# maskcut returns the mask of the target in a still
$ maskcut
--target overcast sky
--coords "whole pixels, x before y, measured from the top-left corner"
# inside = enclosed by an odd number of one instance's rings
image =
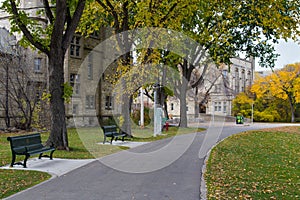
[[[283,39],[275,48],[276,48],[276,53],[280,54],[280,56],[278,58],[276,63],[275,64],[275,68],[281,68],[288,64],[297,63],[295,62],[300,62],[300,45],[292,41],[285,42]],[[265,68],[260,68],[258,65],[258,63],[256,63],[256,71],[263,70],[269,70]]]

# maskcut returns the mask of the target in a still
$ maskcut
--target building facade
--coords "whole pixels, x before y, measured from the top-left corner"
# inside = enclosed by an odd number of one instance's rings
[[[42,54],[37,51],[30,48],[24,48],[19,46],[19,41],[22,37],[22,34],[16,33],[12,36],[10,32],[11,26],[9,22],[9,15],[1,10],[0,13],[1,17],[0,24],[0,51],[2,54],[2,61],[4,61],[3,55],[10,56],[10,62],[2,62],[2,68],[7,64],[10,68],[10,72],[11,80],[16,80],[22,77],[23,83],[20,81],[9,83],[11,88],[14,84],[14,88],[18,86],[20,91],[26,88],[29,90],[34,91],[35,94],[33,95],[28,92],[28,95],[32,96],[34,102],[35,100],[41,98],[42,93],[47,91],[48,79],[48,61],[46,55]],[[29,13],[31,17],[40,17],[42,20],[42,15],[37,13],[38,8],[40,8],[42,4],[42,1],[36,0],[20,0],[20,6],[25,12]],[[17,123],[18,120],[14,119],[18,114],[16,113],[20,106],[9,106],[11,107],[9,115],[12,119],[11,121],[15,121]],[[17,95],[15,91],[13,95],[11,90],[10,98],[15,98],[12,96]],[[1,117],[3,120],[5,114],[2,111]],[[5,127],[2,120],[1,121],[1,127]],[[1,76],[5,78],[5,72],[4,75],[1,71]],[[2,103],[1,110],[5,109]],[[0,0],[0,5],[2,5],[3,0]],[[14,126],[13,122],[10,126]]]

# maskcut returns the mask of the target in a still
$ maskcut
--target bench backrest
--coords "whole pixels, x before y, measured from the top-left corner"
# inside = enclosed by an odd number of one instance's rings
[[[25,150],[30,151],[42,148],[43,146],[41,143],[41,138],[40,133],[36,133],[34,134],[18,136],[8,137],[7,140],[10,141],[10,144],[12,151],[19,153],[25,152],[27,151]]]
[[[117,132],[117,126],[115,125],[110,125],[108,126],[102,126],[103,132],[106,133]]]

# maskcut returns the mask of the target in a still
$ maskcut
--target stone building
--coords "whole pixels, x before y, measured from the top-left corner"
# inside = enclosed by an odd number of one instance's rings
[[[247,59],[233,58],[232,60],[231,58],[232,64],[230,67],[230,72],[228,66],[221,71],[222,75],[215,84],[214,89],[210,94],[206,106],[206,114],[210,114],[230,116],[232,113],[232,101],[238,93],[243,92],[250,86],[253,84],[254,73],[255,65],[254,59]]]
[[[107,81],[107,77],[111,77],[111,71],[114,66],[112,63],[110,67],[104,66],[106,58],[110,56],[109,48],[105,49],[106,48],[97,49],[97,46],[104,40],[112,34],[108,29],[103,28],[98,32],[88,37],[84,37],[76,34],[73,38],[65,60],[65,81],[70,83],[73,88],[73,92],[72,101],[68,104],[66,104],[66,113],[68,121],[68,126],[93,126],[98,124],[98,120],[108,120],[113,114],[115,107],[111,90],[112,85]]]
[[[48,63],[46,55],[42,54],[37,51],[33,50],[29,48],[22,48],[18,45],[18,41],[22,38],[22,34],[16,33],[15,32],[13,37],[10,32],[11,26],[9,22],[9,15],[1,10],[0,13],[1,17],[0,24],[0,38],[1,44],[0,50],[4,56],[11,55],[11,63],[6,63],[10,66],[11,70],[15,70],[19,67],[18,73],[10,72],[16,77],[20,76],[20,72],[23,70],[22,77],[26,76],[27,84],[24,83],[22,87],[30,88],[28,86],[36,88],[33,91],[37,94],[35,94],[39,99],[43,91],[47,91],[48,79],[48,72],[47,67]],[[42,20],[42,15],[37,13],[37,9],[42,5],[42,1],[34,0],[20,0],[20,7],[31,16],[38,17]],[[0,0],[0,7],[2,4],[3,0]],[[2,113],[1,118],[2,120],[3,115]],[[11,109],[12,112],[15,109]],[[4,59],[2,55],[2,60]],[[14,108],[14,106],[11,107]]]
[[[23,48],[18,45],[16,38],[9,33],[5,28],[0,28],[0,76],[1,74],[0,87],[1,92],[0,97],[0,118],[1,127],[10,126],[23,127],[28,122],[23,123],[24,119],[20,118],[31,115],[30,107],[36,105],[42,94],[47,88],[47,75],[46,60],[44,56],[35,52],[30,49]]]

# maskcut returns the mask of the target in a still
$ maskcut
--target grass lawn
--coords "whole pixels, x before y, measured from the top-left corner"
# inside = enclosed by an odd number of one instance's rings
[[[251,131],[229,137],[216,146],[212,151],[207,164],[207,169],[205,176],[207,187],[207,195],[208,199],[294,199],[300,199],[300,127],[283,127],[285,128],[266,129],[259,131]]]
[[[111,145],[98,145],[103,142],[103,132],[98,128],[80,128],[79,134],[76,129],[68,129],[68,135],[70,151],[66,151],[56,150],[53,155],[54,159],[57,158],[82,159],[88,159],[105,156],[128,148],[127,147],[123,147]],[[44,181],[52,177],[46,173],[33,171],[13,170],[0,169],[0,199],[4,198],[25,189]],[[174,136],[177,134],[185,134],[203,130],[204,129],[187,128],[183,129],[179,129],[175,127],[170,127],[168,132],[164,132],[162,136],[153,137],[153,129],[143,129],[137,128],[133,129],[133,137],[130,141],[153,141]],[[6,133],[2,133],[0,136],[0,166],[7,165],[11,162],[11,153],[9,143],[6,138],[9,136],[20,135],[22,134]],[[50,134],[48,133],[41,133],[42,141],[45,142]],[[17,161],[22,161],[25,156],[17,156]]]

